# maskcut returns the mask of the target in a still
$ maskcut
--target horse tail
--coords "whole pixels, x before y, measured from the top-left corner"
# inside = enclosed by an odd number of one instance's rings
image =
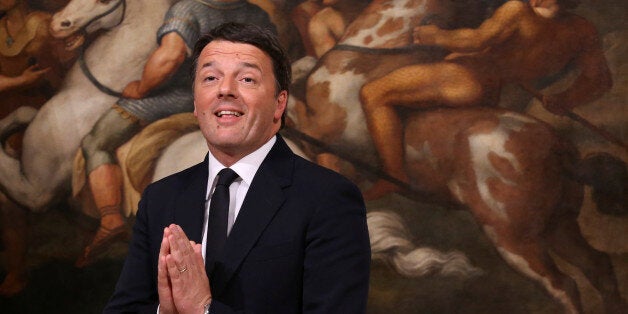
[[[372,255],[373,259],[382,260],[392,265],[398,273],[408,277],[417,277],[429,274],[435,274],[463,277],[471,277],[482,274],[482,270],[473,266],[464,254],[456,251],[445,253],[429,247],[420,248],[415,246],[410,239],[409,232],[398,215],[389,211],[373,211],[366,214],[369,231]]]
[[[166,148],[176,140],[186,134],[198,130],[198,124],[196,119],[192,113],[182,113],[173,115],[150,124],[134,137],[133,141],[126,158],[127,172],[133,188],[140,192],[152,181],[152,176],[158,159]]]
[[[595,153],[589,155],[577,162],[573,174],[577,181],[583,184],[589,185],[593,188],[592,197],[597,206],[599,212],[609,215],[622,216],[628,214],[628,172],[626,164],[624,161],[608,153]]]

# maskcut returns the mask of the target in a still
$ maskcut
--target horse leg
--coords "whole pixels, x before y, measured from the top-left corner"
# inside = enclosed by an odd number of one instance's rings
[[[25,210],[7,199],[5,199],[0,206],[0,221],[1,239],[5,249],[6,268],[7,274],[4,280],[0,285],[0,295],[5,296],[11,296],[20,292],[26,287],[28,279],[26,266],[27,238],[28,225],[27,220],[27,214]]]
[[[475,182],[475,186],[457,193],[468,203],[469,209],[504,260],[514,269],[543,286],[550,296],[561,303],[566,313],[582,313],[578,289],[574,280],[560,272],[549,253],[549,249],[545,234],[561,195],[563,181],[559,180],[559,172],[553,170],[558,162],[553,158],[546,142],[539,140],[525,147],[527,151],[535,154],[505,154],[508,143],[516,142],[523,134],[530,138],[537,138],[544,134],[543,130],[530,128],[527,133],[509,134],[503,132],[483,133],[490,135],[490,141],[476,136],[467,135],[462,138],[468,139],[470,148],[467,152],[464,144],[458,146],[457,162],[461,163],[461,177],[469,176],[459,182]],[[473,128],[468,129],[469,134],[478,134],[477,130],[487,130],[481,123],[475,123]],[[550,137],[546,136],[540,138],[552,141]],[[470,163],[472,167],[465,168]]]
[[[18,159],[21,155],[23,132],[22,132],[37,114],[37,110],[31,107],[22,106],[11,112],[11,114],[0,121],[0,141],[6,153],[12,157]]]
[[[485,226],[484,228],[500,254],[510,266],[530,278],[541,284],[549,293],[553,297],[563,305],[566,313],[582,313],[582,309],[578,290],[575,281],[563,273],[559,270],[549,254],[544,241],[539,235],[531,238],[528,237],[524,238],[515,236],[509,231],[505,231],[498,233],[497,229],[490,228]],[[518,229],[517,227],[507,228],[503,226],[501,230]]]
[[[35,117],[38,111],[34,108],[26,106],[23,106],[18,108],[12,112],[7,116],[0,120],[0,139],[4,140],[16,130],[20,129],[25,125],[31,122]]]
[[[580,269],[590,282],[601,294],[605,307],[606,313],[628,313],[628,307],[621,297],[611,261],[608,255],[593,248],[583,237],[575,215],[572,217],[561,217],[553,229],[549,239],[553,249],[557,254],[568,262]]]
[[[37,211],[41,211],[45,209],[45,203],[51,198],[50,193],[40,190],[37,185],[47,181],[43,178],[36,180],[30,180],[26,178],[22,166],[21,160],[15,155],[21,155],[21,152],[17,153],[5,145],[9,139],[13,139],[11,136],[24,128],[36,117],[38,110],[27,106],[23,106],[18,108],[5,117],[0,120],[0,147],[0,182],[4,182],[0,186],[0,190],[5,193],[5,196],[25,207]]]

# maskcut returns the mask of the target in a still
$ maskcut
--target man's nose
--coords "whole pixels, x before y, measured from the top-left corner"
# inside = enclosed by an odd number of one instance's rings
[[[237,92],[237,88],[236,83],[234,80],[230,79],[223,79],[219,87],[219,98],[231,97],[236,98]]]

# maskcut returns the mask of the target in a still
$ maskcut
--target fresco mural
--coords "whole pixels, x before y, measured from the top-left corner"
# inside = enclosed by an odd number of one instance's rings
[[[286,128],[281,132],[294,150],[308,159],[345,174],[361,187],[366,200],[373,258],[368,313],[578,313],[621,313],[628,310],[628,217],[627,213],[628,103],[628,3],[616,0],[469,0],[249,0],[255,7],[268,13],[293,61],[293,85]],[[155,40],[165,16],[176,0],[0,0],[0,181],[1,221],[0,313],[98,313],[110,295],[122,265],[139,196],[148,183],[201,161],[208,149],[186,104],[190,96],[185,89],[172,93],[172,84],[186,85],[176,71],[186,72],[184,60],[160,74],[151,72],[152,57],[160,53],[183,60],[187,51],[184,41]],[[128,114],[120,97],[167,108],[164,113]],[[217,13],[232,10],[233,0],[180,0],[208,6]],[[152,99],[169,94],[166,102]]]

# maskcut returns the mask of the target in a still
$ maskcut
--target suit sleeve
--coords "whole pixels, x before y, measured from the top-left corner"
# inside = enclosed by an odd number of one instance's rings
[[[366,302],[368,295],[370,264],[370,245],[366,217],[366,210],[361,194],[356,186],[343,179],[336,184],[331,184],[325,198],[318,207],[310,221],[307,231],[304,265],[303,288],[303,313],[364,313],[366,309]]]
[[[150,241],[150,234],[148,208],[148,188],[140,201],[135,223],[133,229],[133,234],[126,259],[114,292],[103,313],[156,313],[158,303],[158,299],[155,280],[156,276],[152,259],[152,251]]]
[[[221,301],[212,301],[209,311],[210,314],[240,314],[245,313],[242,311],[234,311],[232,308],[225,304],[220,302]]]

